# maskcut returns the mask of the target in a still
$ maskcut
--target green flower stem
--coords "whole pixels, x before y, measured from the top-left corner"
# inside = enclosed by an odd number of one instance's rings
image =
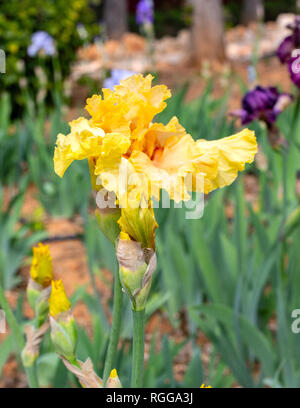
[[[30,367],[25,367],[25,370],[28,382],[29,388],[39,388],[37,376],[36,370],[36,366],[35,363]]]
[[[289,165],[289,154],[292,146],[295,142],[295,137],[297,128],[300,109],[300,93],[298,93],[296,100],[295,108],[294,110],[291,127],[289,141],[288,139],[290,145],[287,149],[283,151],[282,156],[282,162],[283,160],[282,167],[283,189],[283,222],[285,222],[287,217],[287,211],[289,202],[288,198],[288,177],[289,171],[288,173]]]
[[[24,338],[17,321],[7,300],[2,286],[0,284],[0,304],[5,313],[5,316],[12,332],[13,336],[20,354],[25,346]],[[34,364],[32,367],[24,367],[27,376],[28,382],[30,388],[38,388],[38,382],[36,374],[36,369]]]
[[[145,310],[137,311],[133,311],[133,348],[132,369],[131,388],[141,388],[143,385],[144,359],[144,336],[145,314]]]
[[[293,143],[294,141],[296,131],[296,127],[298,120],[299,116],[300,104],[300,93],[298,92],[296,99],[296,103],[293,117],[292,122],[291,131],[290,142]]]
[[[111,331],[109,344],[106,358],[104,367],[104,371],[103,380],[105,384],[109,376],[114,364],[117,351],[117,348],[119,339],[121,322],[122,312],[123,295],[120,281],[118,268],[116,266],[115,270],[114,287],[114,294],[113,315]]]
[[[282,168],[283,188],[283,222],[287,221],[286,220],[287,215],[288,199],[288,183],[287,179],[288,175],[288,152],[283,152],[282,155]]]
[[[91,262],[89,254],[87,255],[88,259],[88,270],[91,282],[91,284],[97,306],[98,312],[100,316],[100,321],[101,323],[104,327],[104,329],[108,330],[109,326],[106,315],[105,314],[102,307],[101,300],[99,293],[97,289],[93,268],[92,262]]]

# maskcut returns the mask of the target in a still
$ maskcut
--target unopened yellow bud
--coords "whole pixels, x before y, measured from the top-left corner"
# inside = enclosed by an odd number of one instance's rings
[[[106,388],[123,388],[118,376],[116,368],[115,370],[114,368],[111,372],[109,377],[106,383]]]
[[[114,378],[118,377],[117,370],[115,369],[113,369],[110,374],[111,379],[112,378]]]
[[[31,277],[33,280],[44,288],[50,285],[53,278],[53,274],[52,259],[50,253],[49,246],[39,243],[38,246],[33,248],[33,257],[30,272]]]
[[[155,219],[153,208],[122,208],[121,212],[121,216],[118,222],[120,226],[122,232],[125,233],[133,239],[133,240],[141,243],[142,248],[155,248],[155,231],[158,225]]]
[[[77,331],[75,321],[71,311],[71,305],[69,300],[67,297],[63,284],[61,280],[52,281],[52,288],[49,303],[49,316],[51,331],[51,338],[57,353],[71,363],[76,365],[76,355],[75,355],[77,340]]]
[[[49,312],[51,316],[55,316],[63,312],[65,312],[69,310],[71,306],[71,304],[67,296],[63,285],[62,280],[55,280],[57,281],[52,281],[52,287],[51,294],[49,300]]]
[[[133,310],[142,310],[145,308],[148,294],[151,286],[152,275],[156,267],[156,255],[152,248],[143,249],[140,242],[129,239],[122,239],[121,233],[117,246],[117,257],[119,264],[119,273],[121,284],[124,290],[128,295],[131,301]]]

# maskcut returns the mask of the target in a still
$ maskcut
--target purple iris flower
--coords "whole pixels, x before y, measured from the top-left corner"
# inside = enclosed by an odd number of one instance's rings
[[[289,60],[292,56],[293,51],[298,48],[300,48],[300,16],[296,16],[294,24],[286,26],[292,31],[292,34],[288,36],[282,41],[277,50],[277,55],[281,62],[284,63],[288,62]]]
[[[153,2],[152,0],[140,0],[137,6],[136,11],[136,20],[137,24],[141,25],[146,24],[152,24],[154,19],[154,15]]]
[[[299,56],[296,56],[290,59],[288,63],[288,66],[290,74],[291,79],[294,84],[300,89],[300,54],[299,52]]]
[[[264,120],[268,125],[272,125],[276,121],[277,117],[286,107],[292,100],[294,98],[289,94],[279,92],[276,87],[270,87],[264,88],[261,86],[257,86],[256,88],[246,93],[242,100],[242,109],[231,112],[231,116],[239,117],[244,125],[249,123],[256,119]]]
[[[27,51],[29,56],[32,57],[36,56],[40,51],[43,51],[46,55],[50,55],[50,56],[54,55],[55,51],[55,47],[53,38],[46,32],[44,31],[36,31],[31,37],[31,43],[28,48]]]
[[[105,79],[103,84],[103,88],[108,88],[112,90],[114,89],[114,86],[119,85],[121,80],[124,80],[131,76],[135,74],[136,73],[129,70],[118,69],[114,69],[111,71],[111,75],[110,77]]]

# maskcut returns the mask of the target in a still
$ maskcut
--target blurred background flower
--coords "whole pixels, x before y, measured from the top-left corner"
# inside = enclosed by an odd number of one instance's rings
[[[121,80],[124,80],[131,76],[135,74],[135,72],[127,70],[119,69],[113,69],[111,72],[111,76],[105,79],[103,83],[103,88],[108,88],[112,90],[113,90],[114,86],[119,85]]]
[[[46,94],[45,101],[48,107],[54,106],[50,94],[56,86],[58,76],[63,80],[70,74],[71,64],[76,58],[77,49],[99,32],[99,27],[95,24],[92,11],[86,0],[74,0],[71,7],[63,0],[25,0],[21,3],[17,0],[11,0],[7,2],[2,2],[0,8],[0,29],[1,47],[6,53],[6,74],[1,76],[0,89],[1,95],[7,91],[14,101],[11,113],[12,117],[21,117],[26,103],[26,95],[28,89],[34,100],[39,92],[40,82],[35,73],[36,66],[42,64],[42,68],[47,78],[47,83],[45,89]],[[84,24],[88,32],[88,39],[81,39],[76,26],[80,23]],[[45,59],[41,62],[40,58],[33,58],[40,53],[55,57]]]
[[[242,100],[242,108],[231,112],[232,116],[240,118],[243,125],[247,124],[257,119],[263,120],[270,125],[276,121],[277,117],[293,99],[292,95],[285,93],[280,93],[276,87],[267,87],[257,86],[256,88],[246,93]]]
[[[136,13],[136,20],[137,24],[141,25],[146,24],[152,24],[154,19],[154,12],[153,1],[151,0],[140,0],[137,6]]]
[[[289,70],[291,79],[294,84],[300,89],[300,54],[299,56],[292,58],[289,60],[288,65]]]
[[[46,32],[44,31],[38,31],[33,34],[31,38],[31,43],[28,48],[28,54],[31,58],[32,57],[36,56],[40,52],[45,54],[48,56],[53,56],[55,53],[55,47],[53,38]]]
[[[286,27],[289,28],[292,32],[292,34],[286,37],[280,44],[277,50],[277,55],[281,62],[284,63],[288,62],[291,57],[294,50],[299,48],[300,46],[300,16],[296,16],[294,24],[290,24]]]

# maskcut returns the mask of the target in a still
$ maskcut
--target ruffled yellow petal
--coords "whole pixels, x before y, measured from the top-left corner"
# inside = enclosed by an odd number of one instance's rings
[[[162,125],[157,125],[160,130],[163,147],[157,147],[157,141],[152,159],[145,153],[138,151],[133,151],[129,159],[136,172],[143,177],[142,186],[148,185],[148,189],[155,198],[159,200],[159,190],[164,188],[169,194],[171,199],[176,201],[187,200],[191,197],[189,192],[194,191],[208,193],[213,190],[230,184],[237,178],[237,173],[245,168],[245,164],[253,161],[257,148],[254,132],[245,130],[236,135],[216,141],[208,141],[202,140],[195,142],[190,135],[186,134],[181,131],[170,135]]]
[[[120,207],[136,208],[139,204],[147,209],[151,196],[159,200],[161,188],[166,190],[174,201],[188,200],[192,191],[208,193],[215,189],[232,183],[237,176],[238,171],[244,170],[245,164],[253,161],[257,148],[254,133],[246,129],[238,134],[217,141],[194,140],[179,123],[176,117],[172,118],[168,124],[151,123],[155,115],[163,110],[166,105],[165,100],[171,96],[170,91],[162,85],[152,87],[153,76],[149,75],[145,77],[139,74],[124,80],[112,90],[103,89],[103,97],[95,95],[87,100],[86,108],[91,116],[90,121],[81,118],[71,123],[71,132],[68,136],[58,135],[54,158],[55,170],[61,177],[73,160],[89,159],[93,187],[97,190],[99,183],[109,191],[115,192]]]
[[[102,185],[108,192],[114,192],[119,199],[120,195],[121,175],[124,174],[126,179],[126,169],[124,173],[123,165],[121,164],[128,161],[122,157],[127,151],[130,146],[130,140],[124,135],[117,133],[106,134],[104,139],[101,154],[97,160],[94,172],[97,177],[97,185]]]
[[[92,123],[101,128],[107,133],[116,132],[122,133],[131,137],[131,139],[142,139],[150,124],[154,116],[163,110],[166,106],[165,99],[169,98],[171,94],[167,87],[163,85],[151,87],[153,77],[148,74],[145,78],[140,74],[121,81],[120,85],[115,86],[114,91],[107,89],[103,89],[103,98],[99,95],[95,95],[87,100],[86,110],[90,113]]]
[[[136,177],[135,179],[131,178],[131,183],[128,198],[128,205],[133,206],[135,201],[139,200],[143,203],[149,201],[152,195],[158,201],[160,197],[160,190],[163,189],[169,193],[171,199],[174,199],[174,191],[181,191],[183,188],[182,178],[175,175],[174,177],[164,169],[157,167],[145,153],[137,151],[134,151],[131,155],[129,160],[135,171]],[[186,190],[180,194],[180,197],[184,196],[190,198]]]
[[[211,187],[204,192],[208,193],[216,188],[220,188],[231,184],[236,179],[238,172],[244,170],[245,164],[253,162],[257,149],[257,145],[255,133],[249,129],[245,129],[235,135],[218,140],[213,141],[199,140],[196,142],[202,154],[204,154],[212,157],[215,161],[217,165],[217,171],[215,175],[209,179],[211,183]]]
[[[183,178],[182,177],[185,173],[182,168],[180,174],[176,171],[174,173],[170,166],[164,166],[164,154],[166,147],[179,143],[183,137],[195,144],[190,135],[186,135],[185,129],[180,125],[177,118],[173,117],[167,125],[156,123],[152,124],[144,135],[144,139],[140,141],[135,141],[132,145],[132,150],[128,160],[134,169],[135,177],[131,176],[130,190],[131,202],[142,198],[143,196],[146,203],[153,195],[159,201],[160,189],[164,189],[169,192],[172,199],[176,196],[178,201],[183,197],[188,200],[189,196],[184,186]],[[179,146],[179,156],[182,156],[182,150]],[[176,159],[176,170],[179,168],[178,163],[178,159]],[[162,159],[161,166],[158,162]],[[185,145],[183,140],[182,146]]]
[[[145,153],[151,158],[156,149],[160,149],[164,147],[167,139],[171,137],[176,138],[180,138],[186,134],[185,130],[179,123],[177,118],[173,117],[167,125],[164,125],[160,123],[155,123],[150,125],[148,129],[144,129],[144,131],[140,133],[140,137],[132,143],[131,151],[137,150]]]
[[[122,102],[126,104],[129,109],[125,116],[131,123],[132,137],[133,139],[137,138],[141,129],[148,127],[155,115],[165,109],[166,105],[165,100],[171,97],[171,91],[164,85],[159,85],[152,87],[153,76],[149,74],[145,77],[139,73],[119,82],[121,84],[114,87],[115,94],[121,98]]]
[[[100,174],[103,171],[109,171],[114,169],[119,166],[122,157],[128,150],[131,144],[130,139],[126,136],[122,134],[118,133],[111,133],[106,135],[103,139],[101,151],[100,155],[96,163],[95,172],[96,175]]]
[[[57,281],[52,281],[52,285],[51,292],[49,300],[49,312],[51,316],[55,316],[63,312],[67,311],[71,308],[71,304],[66,294],[62,280],[55,280]]]
[[[211,189],[211,179],[216,178],[218,164],[212,150],[208,152],[199,149],[197,144],[189,134],[179,136],[173,136],[167,139],[165,143],[164,148],[156,152],[153,159],[153,163],[155,166],[165,170],[169,175],[169,182],[170,186],[167,190],[171,198],[178,202],[182,200],[188,200],[191,196],[186,192],[196,191],[205,193]]]
[[[155,137],[156,143],[158,147],[164,147],[167,140],[168,140],[171,136],[173,140],[178,139],[186,135],[186,131],[183,126],[179,123],[178,119],[175,115],[166,126],[160,123],[155,123],[150,126],[147,135],[147,139],[148,137],[152,138]]]
[[[116,202],[120,207],[124,208],[128,207],[135,208],[139,206],[142,201],[147,208],[148,206],[148,195],[145,189],[146,189],[147,184],[143,182],[143,175],[137,173],[127,158],[122,157],[118,165],[118,166],[109,167],[103,168],[99,174],[98,184],[101,184],[107,191],[115,193],[117,198]]]
[[[37,283],[43,287],[49,286],[53,278],[53,272],[52,259],[50,253],[49,246],[39,243],[37,247],[33,247],[33,257],[30,272],[31,278]]]
[[[195,142],[191,136],[185,133],[185,131],[178,123],[175,117],[165,128],[162,124],[153,125],[151,132],[155,139],[154,148],[146,143],[145,153],[137,151],[133,151],[129,159],[137,173],[144,175],[148,178],[149,189],[155,198],[159,199],[159,192],[161,188],[169,193],[170,198],[178,202],[182,200],[188,200],[190,197],[189,191],[193,191],[195,183],[197,177],[201,177],[197,185],[203,186],[206,182],[207,176],[212,177],[216,175],[216,163],[212,158],[201,154]],[[197,191],[202,190],[198,186]],[[144,180],[143,185],[148,183]]]
[[[103,130],[94,126],[86,118],[80,118],[70,123],[71,131],[67,136],[60,134],[57,137],[56,145],[54,155],[54,167],[56,174],[58,174],[61,178],[66,170],[74,160],[80,160],[91,157],[97,156],[101,153],[102,147],[102,140],[105,135]]]
[[[87,99],[86,109],[91,116],[91,121],[94,125],[103,129],[106,133],[117,132],[121,132],[130,136],[130,121],[126,115],[128,114],[129,108],[126,102],[113,92],[109,89],[103,89],[103,98],[99,95],[94,95],[90,98]]]

